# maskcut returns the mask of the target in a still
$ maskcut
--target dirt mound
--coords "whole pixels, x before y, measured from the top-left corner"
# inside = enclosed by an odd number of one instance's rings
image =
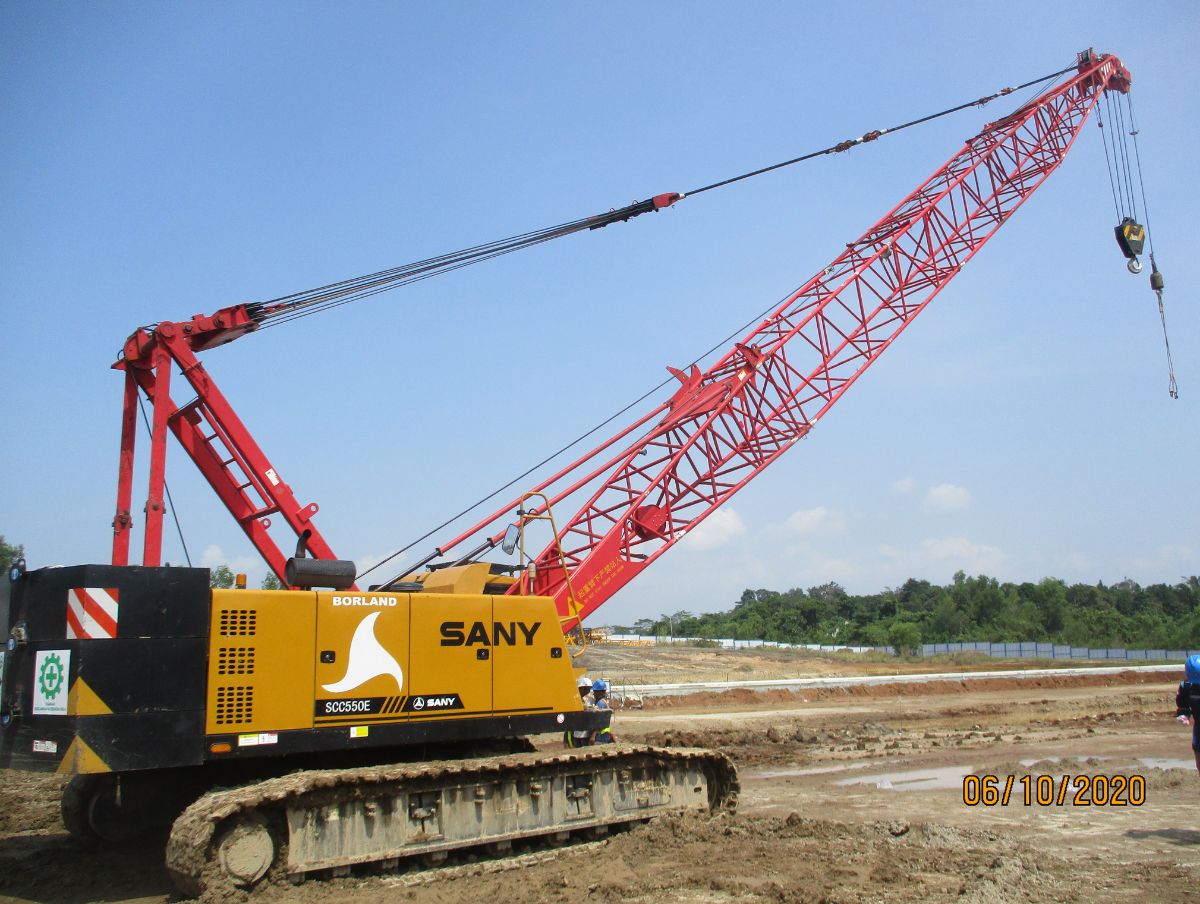
[[[673,729],[650,733],[640,738],[641,742],[664,747],[698,747],[718,750],[728,755],[739,765],[757,765],[784,761],[796,764],[806,762],[810,752],[826,751],[831,748],[864,750],[889,743],[888,739],[904,733],[883,723],[868,722],[841,729],[817,729],[789,722],[781,722],[762,729]]]
[[[59,811],[59,803],[66,780],[56,775],[15,772],[3,773],[3,779],[0,783],[0,835],[45,831],[62,831]]]
[[[794,904],[887,902],[897,904],[932,902],[1086,901],[1104,864],[1094,857],[1059,858],[1005,833],[896,819],[855,825],[792,814],[782,817],[666,817],[585,851],[562,850],[557,858],[523,867],[518,876],[484,876],[409,889],[402,898],[424,904],[448,904],[464,900],[485,900],[492,904],[523,904],[585,900],[604,904],[743,901]],[[362,884],[329,889],[323,900],[352,899],[363,904],[392,900],[397,893]],[[1154,879],[1155,890],[1188,897],[1188,870],[1163,862]],[[1133,881],[1148,880],[1150,871],[1138,863],[1127,869]]]

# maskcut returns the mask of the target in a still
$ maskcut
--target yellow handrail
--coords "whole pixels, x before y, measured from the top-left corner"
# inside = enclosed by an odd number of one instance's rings
[[[574,592],[571,577],[559,539],[551,507],[547,496],[541,492],[526,492],[521,497],[518,504],[518,522],[520,545],[519,562],[521,570],[520,587],[522,595],[533,595],[536,572],[536,562],[531,558],[526,568],[525,535],[524,526],[527,522],[537,520],[546,520],[550,523],[554,545],[566,584],[569,615],[560,617],[560,627],[573,620],[577,625],[578,650],[571,653],[573,657],[578,656],[586,646],[586,636],[582,626],[582,618],[579,613],[580,607]],[[531,497],[540,497],[542,505],[531,510],[526,509],[524,502]],[[567,637],[571,636],[569,632],[565,632]],[[538,507],[544,512],[539,514]]]

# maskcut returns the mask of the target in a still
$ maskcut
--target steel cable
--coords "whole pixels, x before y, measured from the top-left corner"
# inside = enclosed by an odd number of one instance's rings
[[[369,297],[382,292],[585,230],[593,230],[659,209],[655,201],[642,201],[600,214],[482,244],[304,291],[283,296],[250,306],[263,329]],[[667,204],[821,156],[841,152],[863,143],[973,107],[982,106],[995,99],[1056,78],[1075,70],[1074,65],[1051,74],[889,128],[868,132],[859,138],[845,140],[826,148],[697,188],[671,197]]]
[[[1097,103],[1096,108],[1098,127],[1101,131],[1101,139],[1106,159],[1106,170],[1110,184],[1116,218],[1118,222],[1122,221],[1122,216],[1114,174],[1113,166],[1109,155],[1108,140],[1105,128],[1101,106]]]

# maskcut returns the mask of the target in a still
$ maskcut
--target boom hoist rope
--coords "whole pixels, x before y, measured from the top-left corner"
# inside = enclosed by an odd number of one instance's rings
[[[604,213],[493,241],[388,269],[246,306],[252,317],[263,329],[356,301],[405,285],[583,231],[594,230],[668,207],[681,200],[818,157],[844,152],[854,147],[972,107],[981,107],[996,99],[1060,77],[1076,70],[1073,65],[1056,72],[892,127],[869,131],[857,138],[844,140],[828,147],[699,187],[684,193],[669,192]]]
[[[1101,131],[1114,207],[1118,221],[1115,231],[1117,242],[1127,260],[1127,270],[1136,275],[1143,271],[1140,254],[1148,246],[1151,266],[1150,285],[1156,296],[1164,340],[1168,373],[1168,391],[1171,399],[1178,399],[1178,390],[1169,341],[1163,296],[1165,281],[1156,261],[1137,138],[1139,131],[1136,126],[1131,95],[1126,92],[1124,110],[1119,99],[1106,93],[1104,97],[1110,128],[1106,129],[1102,110],[1097,105],[1097,124]],[[1141,216],[1146,223],[1138,223],[1137,195],[1141,196]],[[1133,154],[1131,159],[1127,137],[1132,138]],[[1137,191],[1135,195],[1134,176],[1136,169]]]

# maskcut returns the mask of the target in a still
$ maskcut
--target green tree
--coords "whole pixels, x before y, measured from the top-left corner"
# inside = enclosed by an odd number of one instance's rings
[[[1144,587],[1128,580],[1106,587],[1103,583],[1068,585],[1050,576],[1037,583],[1003,583],[984,575],[969,577],[960,570],[946,587],[910,578],[898,590],[888,589],[867,596],[851,596],[835,583],[779,591],[746,589],[730,610],[692,616],[686,611],[647,621],[641,633],[667,633],[672,619],[677,636],[719,637],[790,642],[839,642],[881,646],[893,642],[892,631],[898,631],[899,647],[913,649],[922,642],[954,642],[980,640],[1063,642],[1078,646],[1120,646],[1175,649],[1200,647],[1200,576],[1185,577],[1176,585],[1156,584]]]
[[[1200,648],[1200,606],[1191,615],[1181,620],[1181,630],[1179,634],[1179,645],[1192,649]]]
[[[284,589],[282,583],[276,575],[272,572],[268,572],[261,583],[261,588],[265,590],[280,590]]]
[[[633,628],[637,634],[645,636],[654,633],[655,623],[654,619],[643,618],[634,622]]]
[[[950,642],[955,641],[966,633],[971,625],[970,617],[960,609],[954,597],[946,592],[936,604],[928,623],[930,639],[934,642]]]
[[[919,653],[922,641],[920,629],[914,622],[897,621],[890,628],[887,635],[889,644],[895,648],[897,655],[915,655]]]
[[[222,564],[210,570],[210,588],[228,589],[233,587],[235,582],[235,575],[227,565]]]
[[[7,543],[3,535],[0,535],[0,571],[6,574],[10,566],[19,559],[24,556],[24,551],[23,546],[13,546]]]
[[[1062,581],[1052,578],[1045,578],[1037,586],[1036,591],[1030,596],[1038,606],[1046,630],[1052,637],[1059,637],[1064,627],[1066,614],[1068,608],[1067,591],[1066,585]]]

